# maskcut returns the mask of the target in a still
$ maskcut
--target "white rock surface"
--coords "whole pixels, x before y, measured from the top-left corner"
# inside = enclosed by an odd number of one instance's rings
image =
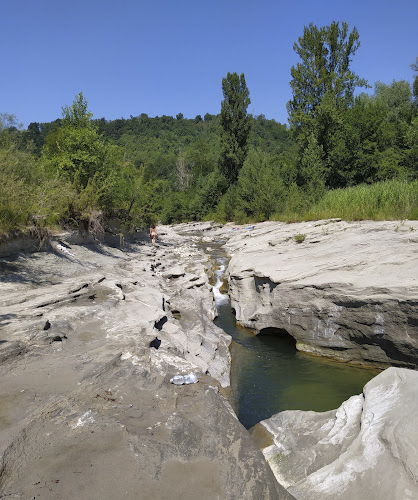
[[[296,224],[269,222],[257,224],[253,230],[239,230],[232,233],[226,246],[232,255],[229,267],[231,305],[236,311],[237,320],[243,325],[259,332],[267,328],[276,328],[289,334],[296,339],[298,349],[343,360],[363,363],[374,362],[383,366],[391,364],[416,368],[418,356],[418,221],[394,222],[374,222],[366,221],[350,223],[336,220]],[[299,234],[305,235],[305,240],[298,244],[294,238]]]
[[[296,411],[285,411],[257,424],[252,430],[253,437],[260,443],[263,452],[279,482],[298,499],[345,499],[350,500],[413,499],[418,498],[418,388],[418,372],[402,368],[388,368],[365,385],[363,395],[353,396],[336,410],[323,413]]]

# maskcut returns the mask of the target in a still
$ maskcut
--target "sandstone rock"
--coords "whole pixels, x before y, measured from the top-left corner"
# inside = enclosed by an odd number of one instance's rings
[[[416,417],[418,409],[418,372],[402,368],[389,368],[367,383],[362,395],[352,397],[337,410],[321,413],[297,411],[285,411],[257,424],[251,431],[254,438],[258,441],[278,480],[285,487],[298,499],[343,499],[370,500],[386,498],[396,498],[412,499],[418,496],[418,464],[417,460],[418,440],[418,423]]]
[[[238,231],[228,240],[227,247],[232,254],[229,270],[231,304],[240,323],[259,332],[274,328],[295,338],[298,349],[347,361],[416,367],[418,358],[418,285],[417,281],[418,255],[416,251],[418,222],[410,221],[400,226],[395,222],[360,222],[350,223],[335,220],[292,225],[270,222],[259,224],[251,231]],[[305,241],[298,245],[293,237],[299,234],[306,234]]]
[[[229,338],[211,322],[217,313],[210,287],[204,277],[205,256],[200,254],[191,237],[184,238],[172,228],[162,228],[159,246],[128,245],[123,250],[99,244],[78,246],[67,234],[64,242],[71,241],[70,255],[57,247],[49,252],[19,255],[0,260],[0,324],[2,328],[0,349],[0,496],[56,498],[141,498],[145,499],[208,498],[292,498],[276,481],[265,460],[235,416],[219,390],[229,385]],[[169,381],[176,373],[198,373],[200,383],[176,388]],[[151,348],[150,344],[157,336],[161,343],[158,349]],[[161,275],[163,266],[170,274],[168,281]]]

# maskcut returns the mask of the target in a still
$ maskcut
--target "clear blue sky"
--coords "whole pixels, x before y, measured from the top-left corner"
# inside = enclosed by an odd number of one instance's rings
[[[361,45],[353,59],[352,69],[372,85],[379,81],[390,84],[394,79],[412,82],[413,74],[410,66],[418,55],[418,0],[295,0],[291,1],[269,0],[0,0],[0,32],[2,36],[0,95],[0,112],[15,114],[25,127],[31,122],[48,122],[62,116],[62,106],[71,105],[78,92],[82,91],[95,118],[113,119],[146,113],[150,116],[175,115],[181,112],[189,119],[206,113],[219,114],[222,97],[221,80],[229,72],[244,73],[252,102],[248,111],[256,115],[261,114],[283,123],[287,121],[286,102],[291,98],[290,67],[299,61],[292,46],[303,33],[303,28],[312,22],[318,26],[328,25],[332,21],[345,21],[359,30]]]

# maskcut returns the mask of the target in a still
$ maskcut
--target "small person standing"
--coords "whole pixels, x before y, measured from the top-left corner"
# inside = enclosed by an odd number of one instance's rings
[[[156,226],[153,224],[151,224],[150,229],[150,235],[152,242],[153,246],[154,245],[156,240],[157,234]]]

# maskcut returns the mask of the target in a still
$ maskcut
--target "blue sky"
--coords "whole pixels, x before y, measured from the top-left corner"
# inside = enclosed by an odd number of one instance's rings
[[[414,0],[320,0],[314,1],[244,0],[1,0],[0,29],[2,37],[0,92],[0,112],[15,114],[25,127],[31,122],[48,122],[62,116],[62,106],[71,105],[78,92],[82,91],[95,118],[113,119],[146,113],[150,116],[174,115],[181,113],[189,119],[206,113],[219,114],[222,97],[221,80],[229,72],[244,73],[251,98],[249,112],[273,118],[282,123],[287,121],[286,102],[291,98],[290,81],[290,68],[299,61],[292,46],[303,33],[303,28],[312,22],[318,26],[328,25],[332,21],[345,21],[359,30],[361,46],[354,57],[351,68],[372,85],[378,81],[413,80],[413,73],[410,67],[418,55],[418,2]]]

